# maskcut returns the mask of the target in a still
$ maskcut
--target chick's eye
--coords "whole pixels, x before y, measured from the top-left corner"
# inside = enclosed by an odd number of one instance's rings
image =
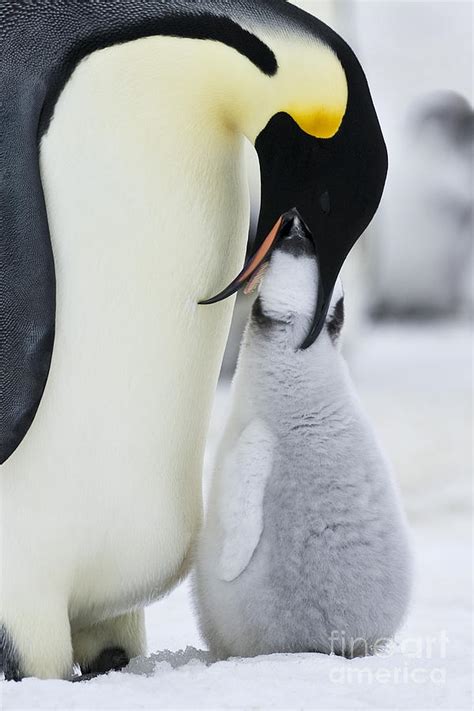
[[[330,201],[330,197],[328,191],[326,190],[321,194],[319,198],[319,202],[321,209],[324,214],[329,214],[331,209]]]

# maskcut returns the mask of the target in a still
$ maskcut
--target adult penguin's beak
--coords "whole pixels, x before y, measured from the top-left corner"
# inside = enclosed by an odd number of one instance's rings
[[[278,219],[268,234],[252,255],[246,262],[242,270],[232,282],[223,290],[215,296],[205,300],[200,301],[199,304],[206,305],[216,303],[225,299],[238,291],[248,282],[267,259],[273,247],[277,240],[285,216],[281,215]]]

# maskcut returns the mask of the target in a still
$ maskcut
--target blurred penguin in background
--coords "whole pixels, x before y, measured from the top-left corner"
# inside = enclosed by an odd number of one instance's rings
[[[383,214],[383,237],[375,246],[373,266],[377,285],[373,307],[374,315],[379,318],[438,318],[473,312],[473,263],[472,204],[474,128],[474,112],[467,100],[455,92],[443,91],[423,98],[413,108],[407,118],[403,135],[392,154],[391,174]]]

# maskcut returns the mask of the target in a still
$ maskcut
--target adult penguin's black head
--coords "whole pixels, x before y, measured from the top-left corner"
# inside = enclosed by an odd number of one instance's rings
[[[266,77],[258,91],[257,101],[268,108],[268,121],[254,138],[261,169],[261,206],[254,253],[236,279],[218,295],[201,303],[214,303],[232,294],[246,282],[258,267],[278,238],[286,213],[294,209],[298,211],[313,237],[320,267],[318,302],[311,329],[302,345],[306,347],[313,343],[323,326],[337,277],[346,256],[372,219],[381,199],[387,171],[387,151],[364,72],[354,53],[344,40],[322,22],[286,2],[264,2],[261,9],[263,24],[258,23],[253,30],[267,47]],[[272,67],[269,59],[272,54],[275,61]]]

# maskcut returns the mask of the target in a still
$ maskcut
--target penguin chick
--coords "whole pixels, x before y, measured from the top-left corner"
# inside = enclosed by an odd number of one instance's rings
[[[323,331],[308,350],[298,348],[311,325],[317,297],[318,263],[304,224],[296,216],[272,253],[244,335],[234,382],[232,409],[218,453],[208,501],[206,521],[195,551],[194,593],[201,631],[216,658],[287,652],[313,652],[334,653],[348,657],[369,654],[392,637],[403,620],[409,600],[411,567],[406,525],[390,469],[356,395],[338,346],[343,319],[343,296],[340,283],[336,287]]]

